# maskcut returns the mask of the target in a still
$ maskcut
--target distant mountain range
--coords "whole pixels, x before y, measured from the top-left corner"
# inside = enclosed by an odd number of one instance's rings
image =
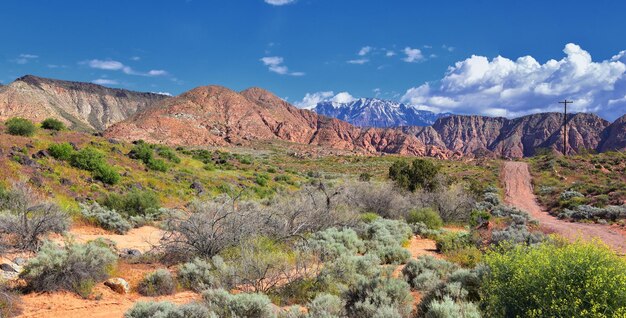
[[[540,113],[512,119],[499,117],[429,114],[421,119],[425,124],[434,121],[431,126],[414,126],[418,119],[402,119],[398,114],[408,114],[407,107],[378,100],[358,100],[350,106],[333,107],[345,111],[348,120],[358,123],[370,122],[366,126],[386,126],[398,123],[404,127],[359,127],[348,122],[320,114],[325,106],[320,106],[317,112],[297,108],[262,88],[251,88],[238,93],[222,86],[199,87],[175,97],[108,88],[93,84],[46,79],[33,76],[25,76],[8,85],[0,87],[0,121],[19,115],[38,122],[48,117],[58,118],[77,129],[98,131],[110,138],[131,141],[142,139],[148,142],[173,145],[214,146],[244,145],[257,141],[285,141],[294,146],[306,145],[364,154],[384,153],[443,158],[478,157],[486,156],[519,158],[533,155],[540,148],[559,150],[563,147],[562,113]],[[568,147],[570,153],[592,150],[599,151],[626,150],[626,115],[611,123],[593,114],[569,114]]]
[[[339,103],[331,101],[326,101],[318,103],[312,110],[321,115],[332,117],[348,122],[356,126],[365,127],[380,127],[385,128],[389,127],[410,126],[430,126],[439,118],[451,115],[451,113],[434,113],[429,111],[416,109],[415,107],[401,103],[374,98],[362,98],[346,103]]]

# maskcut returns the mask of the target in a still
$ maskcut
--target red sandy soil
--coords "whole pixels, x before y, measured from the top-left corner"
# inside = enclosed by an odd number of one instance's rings
[[[541,228],[548,233],[556,233],[572,241],[579,239],[587,240],[598,239],[605,243],[619,253],[626,254],[626,233],[615,226],[598,224],[577,223],[561,220],[551,215],[540,207],[533,192],[531,178],[527,164],[522,162],[505,162],[502,172],[502,179],[506,189],[505,200],[507,204],[511,205],[527,212],[534,218],[539,221]]]
[[[88,300],[69,292],[39,293],[26,294],[22,298],[23,306],[23,314],[17,317],[66,318],[86,318],[123,317],[124,312],[133,306],[137,301],[168,301],[179,304],[191,302],[202,299],[199,294],[187,291],[177,293],[173,295],[158,297],[145,297],[140,295],[133,289],[146,274],[166,266],[159,264],[129,264],[122,260],[118,264],[116,271],[112,277],[119,277],[124,279],[131,285],[131,292],[126,295],[121,295],[114,292],[102,283],[97,284]],[[78,242],[86,242],[100,237],[114,241],[119,249],[126,248],[134,248],[145,252],[158,243],[162,233],[160,229],[147,226],[131,230],[125,235],[116,235],[101,229],[84,225],[72,228],[70,232],[72,238]],[[57,237],[53,240],[60,240],[63,238]]]

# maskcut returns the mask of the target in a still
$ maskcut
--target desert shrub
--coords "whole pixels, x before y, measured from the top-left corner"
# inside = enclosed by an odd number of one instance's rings
[[[626,219],[626,205],[616,206],[608,206],[601,208],[595,207],[588,205],[580,205],[570,209],[565,209],[557,216],[562,219],[585,220],[603,220],[616,221],[620,219]]]
[[[436,300],[430,303],[428,311],[425,316],[427,318],[455,318],[459,317],[470,318],[480,318],[481,316],[480,312],[478,308],[475,304],[471,303],[460,302],[456,302],[451,298],[446,295],[442,301]]]
[[[345,316],[345,302],[339,297],[335,295],[327,294],[320,294],[311,301],[308,305],[308,317],[315,318],[324,318],[341,317]]]
[[[148,144],[141,140],[135,142],[135,144],[129,153],[128,156],[133,159],[142,161],[150,170],[160,171],[164,172],[168,170],[167,164],[163,160],[154,158],[154,150],[152,146]],[[167,156],[168,152],[163,151]],[[170,150],[170,154],[174,154]]]
[[[402,272],[404,278],[409,284],[413,288],[417,290],[429,290],[437,286],[443,278],[447,276],[455,270],[458,269],[458,266],[447,261],[435,258],[429,255],[421,256],[417,259],[410,260],[403,269]]]
[[[330,228],[325,230],[314,233],[312,237],[308,241],[308,247],[319,254],[322,260],[328,260],[336,258],[342,255],[355,255],[358,253],[363,253],[365,250],[365,246],[362,240],[358,236],[356,232],[352,229],[346,228],[342,229]]]
[[[118,183],[121,177],[117,170],[109,165],[104,164],[97,167],[92,173],[95,179],[99,180],[106,184],[114,185],[114,184]]]
[[[482,210],[473,210],[470,215],[470,217],[469,224],[474,227],[479,226],[487,222],[491,219],[491,215],[489,212]]]
[[[104,156],[101,152],[94,148],[90,147],[87,147],[73,153],[70,159],[70,164],[75,167],[79,169],[90,171],[95,171],[99,167],[104,164]]]
[[[177,164],[181,162],[181,160],[171,148],[164,146],[158,146],[156,150],[159,156],[163,157],[169,161]]]
[[[441,187],[435,192],[430,194],[432,198],[431,206],[436,210],[444,222],[465,222],[469,220],[471,213],[476,208],[476,202],[470,193],[464,189],[463,185],[457,183],[447,187]]]
[[[261,186],[266,186],[270,178],[269,179],[269,175],[261,173],[262,174],[257,174],[255,177],[255,183],[256,183]]]
[[[7,133],[12,135],[23,136],[33,136],[36,130],[36,126],[29,120],[23,118],[17,117],[8,119],[5,123],[7,129]]]
[[[110,210],[106,208],[99,205],[99,204],[95,202],[90,205],[81,205],[81,213],[84,217],[93,222],[104,229],[108,230],[113,231],[118,234],[124,234],[131,229],[131,224],[126,220],[118,213],[114,210]]]
[[[503,230],[497,231],[492,232],[491,244],[498,245],[506,242],[510,243],[531,245],[539,243],[545,240],[545,236],[541,233],[537,232],[530,232],[525,224],[512,224]]]
[[[576,191],[570,190],[565,190],[559,195],[559,199],[562,200],[569,200],[573,198],[584,198],[584,195],[581,193]]]
[[[15,317],[21,313],[21,302],[18,295],[10,291],[6,288],[0,284],[0,317],[6,318]]]
[[[461,317],[466,317],[462,314],[469,314],[463,309],[469,306],[470,313],[474,313],[475,304],[480,300],[479,289],[485,269],[482,265],[472,270],[464,269],[460,269],[455,271],[433,288],[427,291],[423,296],[417,310],[417,317],[437,317],[436,315],[441,313],[442,309],[446,313],[445,309],[449,306],[441,307],[437,306],[448,298],[455,304],[451,307],[458,309],[451,311],[454,313],[460,311]],[[453,315],[449,317],[459,317]]]
[[[71,144],[67,143],[56,143],[58,144],[53,144],[48,147],[48,151],[51,156],[56,159],[66,161],[70,160],[75,151]]]
[[[430,229],[426,224],[419,222],[418,223],[410,224],[414,234],[419,236],[421,237],[434,239],[440,235],[442,235],[443,231],[442,230],[438,230]]]
[[[64,123],[56,119],[52,118],[48,118],[41,122],[41,127],[44,129],[52,130],[57,131],[61,131],[66,129],[66,127]]]
[[[416,159],[410,164],[405,161],[396,161],[389,169],[389,178],[395,182],[400,187],[410,191],[414,191],[419,188],[429,191],[435,190],[438,186],[437,177],[440,167],[434,164],[433,161],[425,159]]]
[[[191,303],[178,306],[169,302],[136,302],[132,308],[127,311],[124,315],[125,318],[218,318],[215,314],[209,311],[203,304]]]
[[[409,240],[412,235],[413,231],[410,226],[403,221],[397,220],[392,220],[380,218],[370,223],[362,223],[357,230],[359,235],[365,243],[366,252],[375,254],[386,264],[398,264],[406,262],[411,254],[401,246]]]
[[[607,247],[593,243],[576,242],[572,244],[547,243],[532,247],[520,245],[504,250],[487,253],[484,260],[489,269],[486,273],[481,289],[482,302],[487,316],[504,317],[615,317],[626,312],[626,262]]]
[[[433,229],[438,229],[443,225],[443,221],[437,212],[430,208],[423,208],[421,209],[417,209],[413,210],[407,215],[406,220],[409,224],[421,223],[425,224],[428,228]]]
[[[472,241],[470,233],[466,232],[448,232],[436,238],[436,247],[439,252],[446,253],[457,250],[472,246]]]
[[[527,212],[517,209],[517,208],[504,205],[497,205],[491,212],[492,215],[498,217],[507,217],[511,218],[515,216],[520,217],[526,220],[530,220],[530,217]]]
[[[242,293],[234,295],[228,293],[226,290],[208,290],[203,293],[203,299],[209,310],[215,312],[218,317],[231,318],[243,317],[256,318],[275,318],[276,314],[273,308],[270,300],[266,295],[260,294],[254,294]]]
[[[409,317],[412,310],[413,299],[410,293],[409,285],[404,281],[399,279],[393,278],[388,275],[379,274],[378,276],[368,280],[361,280],[347,290],[342,296],[346,303],[346,312],[348,317],[374,317],[382,315],[381,310],[396,317]]]
[[[501,204],[500,197],[498,193],[496,192],[486,192],[483,196],[483,201],[487,202],[494,206],[497,206]]]
[[[13,184],[12,190],[0,192],[0,247],[11,247],[21,249],[34,251],[38,249],[41,244],[43,238],[50,233],[62,233],[69,228],[70,220],[68,215],[60,209],[58,205],[51,203],[41,201],[38,194],[30,187],[24,183],[18,182]]]
[[[476,266],[481,261],[482,257],[482,252],[475,246],[469,246],[450,251],[445,253],[446,259],[452,262],[468,268],[472,268]]]
[[[124,194],[111,193],[104,198],[101,203],[110,209],[115,210],[128,216],[143,216],[159,214],[160,202],[158,196],[152,191],[134,189]]]
[[[192,262],[186,263],[180,266],[177,276],[178,282],[185,288],[199,292],[211,288],[218,288],[218,281],[216,277],[215,268],[211,263],[196,257]]]
[[[360,220],[365,223],[370,223],[381,217],[377,214],[372,212],[367,212],[369,213],[362,213],[360,216]]]
[[[37,291],[48,291],[65,290],[72,291],[84,297],[88,296],[95,284],[108,278],[117,260],[117,256],[107,247],[94,241],[84,244],[74,244],[66,243],[65,247],[60,247],[50,242],[46,242],[35,257],[29,260],[20,276],[27,282],[29,289]]]
[[[367,182],[371,181],[371,180],[373,176],[372,174],[367,172],[362,172],[364,173],[359,174],[358,180],[362,182]]]
[[[73,152],[70,157],[69,161],[72,166],[84,170],[92,172],[94,178],[108,184],[114,184],[118,182],[120,178],[119,173],[112,167],[107,164],[104,159],[104,155],[96,149],[91,147],[86,147],[86,148]]]
[[[403,217],[411,210],[415,207],[409,198],[409,196],[394,188],[393,184],[387,182],[383,183],[357,182],[345,186],[345,198],[347,204],[363,213],[374,213],[382,217],[395,219]]]
[[[318,274],[317,281],[320,286],[318,289],[335,294],[340,293],[348,289],[349,286],[355,285],[358,281],[370,279],[379,274],[381,269],[381,260],[375,255],[368,254],[364,255],[342,255],[336,259],[325,263]]]
[[[142,295],[147,296],[154,296],[169,295],[175,292],[176,285],[174,280],[170,272],[164,269],[160,269],[147,275],[142,280],[137,287],[138,292]]]

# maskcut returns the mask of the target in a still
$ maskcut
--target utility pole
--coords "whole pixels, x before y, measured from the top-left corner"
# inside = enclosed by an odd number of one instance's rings
[[[573,101],[568,101],[566,98],[565,100],[558,103],[564,104],[564,114],[563,127],[564,131],[563,142],[563,155],[566,156],[567,154],[567,105],[573,103]]]

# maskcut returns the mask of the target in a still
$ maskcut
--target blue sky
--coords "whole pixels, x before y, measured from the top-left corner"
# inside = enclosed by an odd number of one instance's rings
[[[626,112],[626,86],[624,61],[626,18],[626,1],[535,1],[295,0],[168,0],[48,1],[4,0],[0,13],[0,26],[3,31],[0,55],[0,81],[5,84],[24,74],[97,83],[140,91],[168,92],[175,95],[197,86],[217,83],[239,91],[251,86],[261,86],[302,107],[324,99],[343,101],[359,97],[378,97],[399,100],[429,110],[509,116],[559,109],[558,100],[567,97],[576,100],[574,110],[596,112],[610,120]],[[518,58],[529,55],[532,60]]]

